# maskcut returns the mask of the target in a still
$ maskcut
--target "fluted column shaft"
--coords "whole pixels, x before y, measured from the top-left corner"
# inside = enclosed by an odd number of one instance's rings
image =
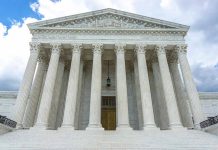
[[[16,101],[15,107],[14,110],[15,110],[13,115],[13,119],[17,122],[17,128],[21,128],[22,127],[22,123],[25,111],[27,104],[28,99],[31,87],[33,80],[34,75],[37,63],[37,61],[40,49],[40,45],[37,43],[30,43],[30,55],[25,72],[20,87]]]
[[[49,128],[51,129],[55,129],[56,127],[56,120],[58,108],[60,98],[61,88],[63,77],[65,63],[64,65],[64,59],[62,58],[60,58],[58,66],[56,78],[53,94],[52,103],[50,111],[49,120]]]
[[[81,45],[77,44],[79,45],[74,45],[72,52],[71,68],[70,69],[69,81],[67,90],[65,108],[64,113],[63,124],[62,122],[62,127],[66,128],[70,128],[74,129],[75,116],[76,108],[77,97],[79,78],[80,59],[81,55]]]
[[[144,46],[140,45],[141,46],[137,46],[136,49],[138,65],[139,77],[140,88],[141,98],[143,117],[144,124],[143,125],[144,128],[155,127],[156,127],[154,120],[154,115],[152,103],[150,87],[149,82],[147,67],[147,65],[145,57],[145,51]]]
[[[48,125],[49,114],[50,112],[51,107],[52,99],[54,88],[57,71],[59,60],[61,49],[61,45],[59,44],[52,44],[52,49],[51,56],[48,69],[47,74],[45,81],[45,85],[44,86],[42,96],[40,105],[37,119],[36,123],[36,127],[41,127],[46,129]]]
[[[39,100],[41,90],[43,81],[43,79],[45,71],[44,72],[46,65],[46,61],[44,56],[40,56],[38,61],[38,65],[35,77],[30,94],[28,102],[25,113],[23,121],[23,126],[26,127],[32,127],[34,123],[36,112]]]
[[[116,45],[115,49],[116,55],[116,78],[117,98],[117,117],[118,115],[117,122],[117,129],[131,129],[129,125],[129,120],[128,105],[127,88],[126,74],[125,61],[125,55],[124,45],[120,44],[122,45]]]
[[[157,46],[156,48],[158,59],[161,76],[164,93],[165,98],[167,106],[168,113],[169,119],[169,128],[173,128],[182,127],[181,123],[178,109],[176,101],[176,97],[174,91],[172,81],[170,74],[167,60],[166,55],[165,48],[162,46]]]
[[[186,127],[190,127],[190,129],[193,125],[192,122],[191,113],[189,109],[188,103],[187,103],[185,90],[183,84],[179,71],[178,64],[176,60],[171,60],[171,63],[170,61],[169,65],[171,72],[174,83],[175,90],[177,98],[177,103],[179,108],[180,114],[183,124]]]
[[[185,85],[189,100],[190,100],[191,108],[194,120],[195,128],[200,128],[200,122],[204,121],[206,119],[203,113],[202,108],[199,97],[198,92],[195,85],[194,81],[192,77],[192,73],[189,65],[188,60],[186,56],[187,51],[186,50],[187,47],[185,46],[178,46],[177,48],[178,56],[182,73]]]
[[[157,58],[155,57],[153,58],[152,67],[154,78],[155,87],[157,99],[160,115],[159,113],[160,125],[159,123],[160,129],[164,129],[164,130],[169,128],[169,122],[167,110],[166,101],[164,95],[163,87],[161,79],[160,70]]]
[[[99,44],[98,44],[93,47],[93,62],[92,73],[91,90],[90,106],[89,123],[87,129],[102,129],[101,120],[101,89],[102,71],[102,60],[103,45]]]

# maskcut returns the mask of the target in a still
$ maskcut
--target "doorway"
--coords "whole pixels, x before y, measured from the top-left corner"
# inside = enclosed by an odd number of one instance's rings
[[[106,130],[115,130],[116,128],[116,103],[115,96],[102,96],[102,100],[101,115],[101,121],[102,127]]]

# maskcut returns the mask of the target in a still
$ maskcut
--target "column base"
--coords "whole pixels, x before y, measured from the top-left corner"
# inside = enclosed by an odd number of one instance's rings
[[[160,130],[156,125],[150,124],[148,125],[143,125],[145,126],[141,129],[145,131],[151,130],[154,131],[160,131]]]
[[[47,130],[48,128],[48,124],[38,124],[34,125],[31,129],[30,127],[30,130]]]
[[[74,131],[75,130],[74,126],[70,125],[62,125],[62,126],[58,128],[58,130],[65,131]]]
[[[118,131],[132,131],[133,129],[128,125],[118,125],[116,129]]]
[[[22,124],[18,123],[17,122],[16,129],[20,130],[18,129],[23,129],[24,128]]]
[[[93,125],[87,125],[89,126],[85,129],[88,131],[97,131],[95,130],[100,131],[104,131],[104,127],[103,129],[101,125],[93,124],[95,125],[91,124]]]
[[[180,124],[170,124],[169,126],[169,130],[186,130],[188,129],[184,127]]]

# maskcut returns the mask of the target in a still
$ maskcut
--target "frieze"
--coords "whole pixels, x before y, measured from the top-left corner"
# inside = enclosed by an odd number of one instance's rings
[[[169,26],[161,24],[151,22],[137,19],[115,14],[107,13],[108,14],[103,14],[94,16],[76,19],[70,20],[52,24],[46,25],[44,25],[44,27],[65,28],[115,28],[134,29],[143,29],[150,28],[169,29],[173,29],[174,27]]]
[[[62,28],[58,29],[52,28],[43,28],[39,29],[32,29],[31,32],[32,35],[35,36],[42,33],[47,34],[55,34],[64,35],[68,34],[89,35],[121,35],[119,34],[126,35],[143,35],[147,34],[154,35],[163,35],[167,36],[172,35],[176,35],[185,36],[186,34],[186,32],[184,31],[175,29],[175,30],[158,30],[153,29],[149,30],[138,29],[130,30],[125,30],[119,29],[121,30],[113,29],[110,30],[106,29],[70,29]]]
[[[127,40],[132,40],[134,39],[139,42],[140,41],[177,41],[185,43],[184,42],[184,37],[176,32],[164,33],[166,32],[143,32],[145,31],[139,32],[131,32],[127,31],[121,32],[114,32],[113,34],[108,31],[102,32],[102,34],[96,34],[94,31],[93,34],[89,33],[75,33],[72,31],[68,30],[60,32],[61,31],[55,31],[45,30],[45,32],[38,31],[40,32],[35,34],[34,33],[32,40],[33,42],[44,41],[61,41],[59,42],[66,41],[70,42],[69,41],[82,40],[82,42],[87,41],[99,40],[106,39],[107,41],[110,40],[114,41],[115,40],[122,40],[120,39]],[[133,36],[138,36],[135,38],[133,38]]]

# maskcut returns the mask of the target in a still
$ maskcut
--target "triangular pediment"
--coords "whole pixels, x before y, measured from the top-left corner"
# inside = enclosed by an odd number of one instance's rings
[[[100,28],[107,29],[187,29],[190,27],[183,25],[179,24],[161,20],[147,17],[139,15],[121,11],[113,9],[105,9],[101,10],[75,15],[64,17],[48,20],[35,23],[29,24],[29,29],[36,28],[73,28],[71,29],[77,28],[75,29],[82,28],[91,29],[95,28],[102,29]]]

